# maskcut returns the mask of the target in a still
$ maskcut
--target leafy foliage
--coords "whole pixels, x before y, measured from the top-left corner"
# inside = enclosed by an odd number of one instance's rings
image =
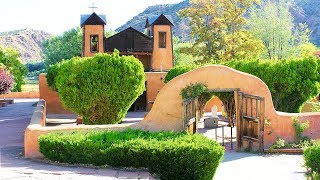
[[[52,37],[52,38],[48,40],[43,43],[43,57],[45,65],[48,67],[57,63],[63,60],[64,59],[70,59],[76,56],[81,56],[82,42],[82,32],[80,28],[76,28],[78,29],[72,29],[63,33],[61,36]]]
[[[295,26],[294,22],[294,18],[290,11],[290,2],[282,1],[273,1],[267,0],[260,6],[254,6],[250,11],[247,25],[248,23],[249,30],[255,38],[259,39],[263,42],[264,46],[264,53],[263,58],[274,59],[280,59],[292,57],[306,57],[310,55],[315,52],[314,47],[309,41],[309,39],[311,32],[306,24],[300,24]],[[313,49],[314,51],[310,53]]]
[[[25,75],[27,74],[27,70],[25,66],[21,63],[19,52],[14,49],[10,48],[6,48],[6,49],[0,47],[0,63],[1,63],[13,74],[14,80],[14,86],[12,90],[12,91],[17,92],[21,91],[22,90],[21,87],[25,84],[24,79]]]
[[[12,74],[11,75],[1,63],[0,66],[0,94],[4,94],[10,91],[13,87],[14,80]]]
[[[137,130],[129,130],[122,132],[116,132],[112,131],[106,132],[83,132],[61,133],[53,133],[39,137],[40,151],[44,156],[53,161],[57,161],[62,163],[79,164],[90,164],[98,166],[106,165],[115,167],[140,168],[148,168],[150,172],[157,174],[162,179],[212,179],[223,156],[224,150],[218,143],[201,135],[191,135],[182,133],[164,132],[153,133]]]
[[[313,145],[309,147],[304,150],[304,155],[305,163],[306,167],[310,168],[311,171],[316,173],[315,174],[314,176],[319,176],[320,170],[320,142],[318,142]]]
[[[298,141],[300,141],[304,139],[306,138],[304,137],[303,137],[302,133],[303,133],[305,129],[309,128],[309,121],[307,121],[303,123],[300,122],[298,118],[295,118],[293,119],[294,123],[293,121],[293,126],[295,129],[296,137]]]
[[[192,53],[200,57],[204,57],[200,61],[201,64],[207,63],[211,61],[219,62],[222,60],[229,60],[244,57],[254,57],[260,54],[260,50],[262,49],[262,42],[255,40],[251,34],[244,28],[246,20],[244,16],[249,7],[250,7],[259,0],[245,0],[247,1],[239,0],[232,1],[216,0],[190,0],[190,6],[178,12],[180,16],[189,19],[189,24],[191,28],[191,36],[195,41],[194,45],[187,49]]]
[[[271,92],[275,108],[279,111],[288,112],[299,112],[303,104],[308,100],[313,97],[317,96],[320,90],[319,87],[320,77],[319,73],[320,69],[319,65],[320,61],[317,59],[311,57],[300,60],[293,60],[271,61],[250,60],[244,61],[231,61],[224,64],[230,67],[256,76],[263,80],[267,85]]]
[[[26,67],[28,71],[27,76],[28,77],[32,77],[39,76],[40,73],[42,73],[46,72],[45,65],[43,62],[30,62],[26,64]]]
[[[130,107],[138,97],[142,94],[145,89],[145,78],[144,69],[142,63],[132,56],[120,56],[118,51],[112,54],[98,54],[92,58],[83,58],[75,57],[68,61],[64,61],[56,65],[50,67],[48,71],[48,82],[52,89],[57,90],[60,98],[64,106],[74,112],[82,116],[83,116],[85,124],[108,124],[119,123],[124,117]]]
[[[164,80],[165,83],[169,82],[172,79],[180,75],[190,71],[196,68],[198,66],[192,65],[188,65],[190,66],[176,66],[169,71],[166,76]]]

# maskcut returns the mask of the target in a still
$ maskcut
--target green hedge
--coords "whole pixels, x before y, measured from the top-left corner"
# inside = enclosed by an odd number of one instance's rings
[[[172,79],[180,75],[190,71],[196,68],[198,66],[192,65],[188,66],[177,66],[171,69],[167,74],[164,80],[165,83],[169,82]]]
[[[132,56],[120,56],[118,51],[112,54],[98,54],[94,57],[90,58],[85,58],[75,57],[70,60],[62,62],[50,67],[48,71],[48,83],[51,88],[58,91],[59,96],[64,106],[68,109],[84,117],[84,124],[110,124],[119,123],[125,116],[130,107],[138,97],[142,94],[145,89],[145,77],[143,65],[140,61]]]
[[[98,166],[102,166],[106,165],[114,167],[139,168],[147,168],[152,173],[159,175],[161,179],[200,179],[212,180],[218,166],[222,159],[224,152],[224,148],[214,141],[207,138],[202,135],[192,135],[183,133],[163,132],[153,133],[137,130],[129,130],[122,132],[117,132],[113,131],[105,132],[89,132],[53,133],[39,137],[40,152],[48,159],[62,163],[79,164],[88,164]]]
[[[311,171],[315,172],[320,173],[320,141],[316,143],[315,143],[311,146],[306,148],[304,151],[304,155],[305,163],[306,167],[307,167],[311,169]]]
[[[320,83],[320,60],[310,57],[302,60],[290,60],[272,61],[254,60],[230,61],[222,64],[238,70],[244,72],[257,76],[265,82],[269,88],[271,92],[275,108],[279,111],[290,112],[294,113],[299,112],[304,103],[311,98],[317,96],[320,91],[319,81]],[[188,71],[185,71],[186,67],[176,67],[171,70],[174,74],[169,71],[168,75],[171,74],[171,76],[166,77],[167,82],[168,81],[181,74]],[[192,69],[192,65],[188,68]]]

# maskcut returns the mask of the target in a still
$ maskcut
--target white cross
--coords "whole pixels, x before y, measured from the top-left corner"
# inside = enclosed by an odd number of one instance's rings
[[[91,7],[88,8],[91,8],[94,13],[95,9],[99,8],[98,7],[97,8],[93,2]]]

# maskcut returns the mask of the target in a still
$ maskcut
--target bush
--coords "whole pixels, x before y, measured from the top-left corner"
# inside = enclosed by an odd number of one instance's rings
[[[60,67],[65,61],[61,61],[63,62],[60,62],[54,65],[50,66],[46,75],[47,83],[50,88],[55,91],[58,91],[56,85],[56,78],[58,74],[58,71]]]
[[[144,69],[142,63],[132,56],[120,56],[118,51],[113,54],[99,54],[92,58],[81,58],[77,57],[70,60],[60,63],[49,68],[48,75],[48,83],[52,88],[57,90],[60,98],[65,107],[81,116],[83,116],[85,124],[110,124],[119,123],[125,116],[130,107],[138,97],[142,94],[145,89],[145,78]]]
[[[304,155],[305,163],[306,167],[310,168],[312,172],[320,173],[320,142],[316,142],[318,143],[315,143],[311,146],[307,147],[304,151]]]
[[[193,65],[191,66],[177,66],[171,69],[167,74],[164,80],[165,83],[169,82],[172,79],[180,75],[190,71],[196,68],[197,67]]]
[[[290,112],[292,113],[299,112],[304,103],[311,98],[317,96],[320,91],[319,81],[320,83],[320,59],[310,57],[300,60],[263,61],[261,60],[246,60],[238,61],[236,60],[227,62],[223,64],[227,66],[238,70],[244,72],[257,76],[265,82],[269,88],[271,92],[275,109],[279,111]],[[170,71],[165,79],[168,81],[179,75],[192,70],[192,68],[188,69],[181,67],[176,67]]]
[[[5,49],[0,47],[0,63],[1,63],[13,74],[14,80],[14,86],[12,90],[12,91],[16,92],[20,92],[22,89],[22,85],[26,84],[25,83],[24,80],[26,73],[27,75],[27,70],[26,66],[21,63],[20,56],[19,52],[16,50],[11,48],[7,48]]]
[[[10,91],[13,87],[14,80],[12,74],[11,75],[1,63],[0,66],[0,94],[6,94],[4,93],[10,92]]]
[[[39,137],[40,152],[47,158],[53,161],[57,161],[61,163],[80,164],[89,164],[98,166],[102,166],[106,165],[116,167],[139,168],[148,168],[150,172],[159,175],[161,179],[212,179],[223,156],[225,150],[218,143],[201,135],[192,135],[183,133],[163,132],[153,133],[137,130],[129,130],[122,132],[116,132],[112,131],[106,132],[92,132],[54,133]]]

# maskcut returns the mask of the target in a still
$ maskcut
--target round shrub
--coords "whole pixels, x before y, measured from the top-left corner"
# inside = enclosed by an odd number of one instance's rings
[[[108,132],[83,132],[61,133],[53,133],[39,137],[40,152],[48,159],[62,163],[79,164],[90,164],[98,166],[102,166],[106,165],[114,167],[135,168],[147,168],[152,173],[159,175],[160,179],[183,179],[212,180],[213,177],[221,161],[224,154],[224,148],[215,141],[209,139],[201,135],[193,135],[182,133],[164,132],[152,133],[139,130],[129,130],[121,132],[110,131]]]
[[[316,142],[318,143],[315,143],[311,146],[307,147],[304,151],[304,155],[305,163],[306,167],[307,167],[311,169],[311,171],[315,172],[320,173],[320,142]]]
[[[118,51],[112,54],[99,54],[91,58],[83,58],[77,57],[59,64],[57,66],[53,66],[52,72],[53,76],[58,70],[57,76],[54,78],[49,77],[54,85],[64,106],[68,109],[83,117],[85,124],[112,124],[119,123],[125,116],[130,107],[138,97],[142,94],[145,89],[145,78],[144,69],[142,63],[132,56],[120,56]]]
[[[177,66],[171,69],[167,74],[164,80],[165,83],[169,82],[172,79],[180,75],[190,71],[196,68],[196,66],[195,65],[191,65],[189,66]]]

